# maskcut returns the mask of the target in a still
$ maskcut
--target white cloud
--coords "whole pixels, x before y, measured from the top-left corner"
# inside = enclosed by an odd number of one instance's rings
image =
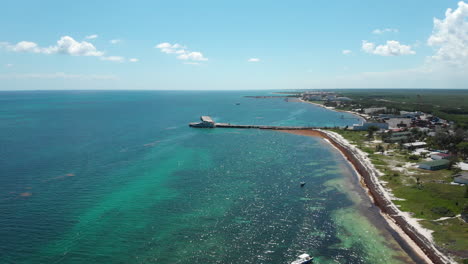
[[[342,50],[342,54],[347,55],[351,54],[353,52],[350,50]]]
[[[246,61],[251,62],[260,62],[260,59],[258,58],[250,58]]]
[[[106,57],[101,57],[101,60],[107,61],[120,62],[124,62],[125,60],[125,58],[120,56],[108,56]]]
[[[33,42],[27,41],[21,41],[16,44],[12,44],[5,42],[0,43],[0,47],[3,47],[10,51],[17,52],[42,53],[43,54],[53,54],[57,53],[66,54],[74,56],[101,56],[105,53],[98,51],[94,45],[90,43],[85,41],[79,42],[75,40],[69,36],[63,36],[58,40],[56,45],[47,47],[41,47],[37,44]]]
[[[136,58],[130,58],[129,61],[132,62],[137,62],[140,60]]]
[[[7,68],[9,68],[13,67],[13,64],[9,64],[11,63],[3,65]]]
[[[117,44],[121,42],[121,40],[119,39],[113,39],[109,41],[111,44]]]
[[[55,45],[47,47],[40,47],[37,43],[28,41],[21,41],[15,44],[11,44],[7,42],[0,42],[0,48],[4,48],[9,51],[16,52],[32,53],[49,54],[62,54],[74,56],[88,56],[99,57],[103,60],[121,62],[125,61],[125,58],[118,56],[108,56],[104,57],[105,53],[103,51],[99,51],[92,43],[85,41],[80,42],[76,40],[69,36],[63,36],[57,41]]]
[[[458,3],[458,7],[455,11],[448,7],[445,14],[445,19],[440,19],[434,18],[433,22],[434,26],[432,34],[427,41],[428,45],[435,48],[435,54],[427,59],[429,64],[433,62],[439,66],[444,63],[447,66],[463,67],[468,68],[468,24],[467,20],[468,16],[468,4],[462,1]]]
[[[86,36],[85,39],[94,39],[98,38],[98,35],[97,34],[93,34],[93,35]]]
[[[394,33],[398,33],[399,31],[398,29],[386,28],[384,29],[376,29],[371,32],[374,34],[383,34],[389,32]]]
[[[154,47],[160,49],[161,52],[168,54],[178,54],[177,59],[183,60],[198,61],[207,61],[208,59],[204,57],[204,56],[201,52],[193,51],[189,51],[186,47],[176,43],[177,44],[171,44],[167,42],[165,42],[157,45]]]
[[[413,51],[410,45],[404,45],[399,43],[398,41],[392,40],[387,41],[385,45],[380,45],[376,46],[374,43],[370,42],[364,40],[362,43],[362,50],[368,53],[376,55],[385,56],[411,55],[415,54],[415,51]]]
[[[57,41],[57,45],[52,47],[46,48],[52,51],[56,50],[56,52],[64,54],[68,54],[74,56],[103,56],[104,52],[98,51],[94,45],[86,41],[78,42],[69,36],[65,36]]]
[[[37,73],[15,74],[0,74],[0,79],[69,79],[92,80],[117,80],[118,78],[117,76],[113,75],[97,75],[75,74],[69,74],[61,72],[57,72],[55,73]]]

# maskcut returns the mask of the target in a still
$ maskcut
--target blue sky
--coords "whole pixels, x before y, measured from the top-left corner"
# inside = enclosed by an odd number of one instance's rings
[[[3,3],[0,12],[0,79],[0,90],[73,89],[155,89],[185,90],[190,89],[285,89],[322,88],[468,88],[468,4],[457,1],[420,0],[404,1],[318,1],[65,1],[10,1]]]

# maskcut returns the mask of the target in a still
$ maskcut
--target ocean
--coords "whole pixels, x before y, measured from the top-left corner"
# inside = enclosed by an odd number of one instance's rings
[[[244,95],[271,95],[264,91],[24,91],[20,92],[0,92],[0,263],[291,263],[299,254],[308,253],[316,258],[316,263],[413,263],[412,259],[401,247],[360,186],[356,174],[339,152],[322,139],[295,135],[274,131],[229,129],[196,129],[188,127],[188,123],[198,121],[201,115],[210,115],[215,121],[238,124],[325,126],[344,126],[360,122],[353,115],[331,111],[314,105],[297,102],[287,102],[281,98],[255,99]],[[307,182],[302,189],[299,182]]]

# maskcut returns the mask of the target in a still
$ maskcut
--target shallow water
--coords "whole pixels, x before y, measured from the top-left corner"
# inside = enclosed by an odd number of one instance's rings
[[[410,259],[388,232],[384,223],[361,189],[353,171],[340,154],[323,140],[272,131],[225,129],[194,129],[187,126],[201,115],[210,115],[218,122],[245,124],[301,125],[322,126],[349,125],[359,122],[348,114],[334,112],[308,104],[286,102],[282,99],[251,99],[242,96],[262,94],[257,92],[1,92],[0,97],[0,253],[2,263],[290,263],[299,253],[307,252],[315,256],[318,263],[412,263]],[[298,186],[301,180],[307,183],[303,189]]]

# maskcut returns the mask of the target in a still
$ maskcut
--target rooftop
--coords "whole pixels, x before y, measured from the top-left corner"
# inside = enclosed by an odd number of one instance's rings
[[[210,116],[201,116],[201,120],[204,122],[214,123],[214,122]]]
[[[429,161],[421,163],[422,164],[424,164],[432,166],[437,166],[446,165],[450,163],[450,161],[443,159],[441,160],[437,160]]]

